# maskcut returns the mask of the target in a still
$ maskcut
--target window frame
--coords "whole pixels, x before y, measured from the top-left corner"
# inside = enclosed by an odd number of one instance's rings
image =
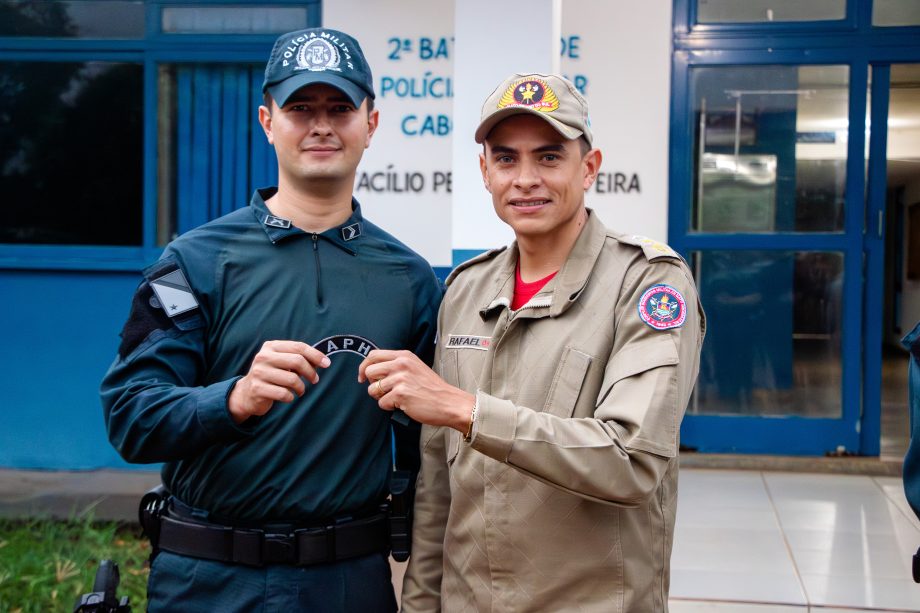
[[[123,39],[56,38],[46,37],[0,37],[0,62],[28,61],[61,62],[111,61],[141,64],[143,72],[143,113],[142,244],[137,246],[27,244],[0,243],[0,270],[17,270],[140,271],[159,256],[163,248],[157,245],[157,202],[158,198],[157,155],[158,69],[161,64],[194,63],[264,63],[276,38],[277,34],[205,34],[167,33],[161,32],[161,12],[164,7],[177,6],[204,7],[260,4],[251,0],[145,0],[145,34],[143,38]],[[321,0],[271,0],[271,5],[307,7],[309,28],[321,24]]]
[[[807,45],[813,49],[831,48],[839,46],[841,37],[858,38],[860,43],[872,46],[908,46],[914,44],[920,35],[920,26],[876,26],[872,24],[872,0],[847,0],[845,18],[841,20],[702,24],[697,22],[697,0],[674,0],[673,13],[675,40],[675,49],[710,49],[715,45],[727,49],[802,49],[802,38],[807,38]]]

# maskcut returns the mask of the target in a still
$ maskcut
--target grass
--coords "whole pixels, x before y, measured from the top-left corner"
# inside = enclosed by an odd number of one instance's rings
[[[71,612],[76,601],[82,594],[91,592],[98,563],[103,559],[112,559],[118,564],[121,580],[117,593],[118,597],[128,596],[133,611],[144,611],[146,607],[147,558],[150,552],[149,541],[141,537],[138,525],[94,521],[90,512],[67,521],[44,519],[13,520],[0,518],[0,611],[12,613],[27,613],[52,611]]]

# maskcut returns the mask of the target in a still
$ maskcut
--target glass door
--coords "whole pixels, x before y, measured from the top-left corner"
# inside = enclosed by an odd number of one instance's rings
[[[812,65],[788,64],[687,66],[689,143],[687,206],[672,208],[671,242],[690,259],[709,321],[699,380],[682,429],[682,444],[702,451],[815,454],[853,452],[859,449],[862,290],[865,96],[851,99],[852,84],[867,80],[865,69],[857,74],[849,63]]]

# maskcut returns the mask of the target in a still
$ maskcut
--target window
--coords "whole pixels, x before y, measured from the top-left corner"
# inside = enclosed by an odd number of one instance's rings
[[[804,2],[800,0],[697,0],[697,21],[702,24],[731,23],[795,22],[845,19],[846,14],[846,0],[810,0]]]
[[[137,245],[142,243],[142,155],[142,65],[130,63],[106,62],[6,62],[0,63],[0,173],[0,191],[4,196],[4,221],[0,229],[0,243],[26,244]]]
[[[0,184],[6,209],[0,225],[0,256],[8,267],[117,270],[141,270],[175,235],[248,203],[252,188],[274,182],[273,158],[256,121],[264,62],[278,33],[319,24],[320,6],[318,0],[272,0],[268,5],[246,0],[0,0]]]
[[[746,232],[750,233],[841,231],[843,227],[848,131],[848,93],[849,71],[848,66],[710,66],[693,68],[692,79],[696,125],[696,175],[690,231],[719,233]]]
[[[304,7],[240,6],[207,7],[164,7],[162,15],[162,31],[168,33],[237,33],[254,34],[263,33],[278,34],[308,27],[308,9]]]
[[[873,0],[872,13],[872,24],[876,26],[920,26],[920,3],[916,0]]]
[[[21,37],[45,37],[117,39],[143,38],[145,31],[145,7],[141,0],[14,0],[0,3],[0,36]]]
[[[843,253],[833,252],[751,251],[707,250],[692,253],[701,302],[706,305],[707,331],[701,361],[694,412],[713,414],[788,415],[806,417],[836,417],[840,415],[842,382],[841,331],[843,295]]]

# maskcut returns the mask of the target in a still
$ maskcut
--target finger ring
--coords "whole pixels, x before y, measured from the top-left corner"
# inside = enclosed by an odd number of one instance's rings
[[[375,393],[380,394],[382,394],[382,387],[380,383],[380,380],[376,380],[374,386],[375,384],[376,389]]]

